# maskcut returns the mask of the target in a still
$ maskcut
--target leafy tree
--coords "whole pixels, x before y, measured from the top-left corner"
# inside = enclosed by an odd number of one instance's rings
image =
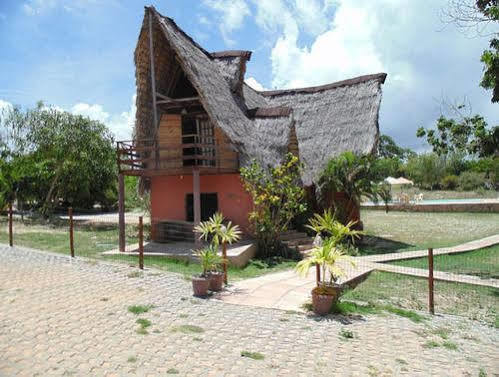
[[[11,184],[17,198],[32,202],[44,215],[49,215],[60,201],[76,206],[90,207],[96,202],[106,206],[112,205],[116,199],[116,162],[112,136],[109,130],[101,123],[85,117],[47,107],[40,102],[35,108],[24,111],[18,107],[11,108],[2,119],[3,127],[6,131],[7,143],[10,153],[9,164],[11,168]]]
[[[439,117],[436,123],[436,129],[432,129],[428,130],[421,126],[417,131],[416,136],[420,138],[426,137],[427,141],[433,149],[433,151],[439,155],[446,155],[451,152],[460,152],[483,157],[499,155],[499,125],[489,128],[484,118],[479,115],[468,116],[462,114],[459,110],[463,109],[465,105],[460,105],[455,109],[461,118],[457,119],[448,118],[443,115]]]
[[[279,235],[287,230],[293,219],[298,215],[306,211],[306,205],[304,201],[304,190],[301,184],[300,175],[300,164],[298,158],[289,152],[282,164],[275,167],[268,167],[264,169],[257,161],[253,161],[248,167],[241,168],[241,175],[245,189],[252,197],[254,209],[249,215],[258,243],[259,256],[266,258],[285,253],[285,249],[279,240]]]
[[[389,200],[386,196],[386,190],[383,190],[383,184],[376,183],[386,177],[380,177],[379,173],[376,169],[376,160],[371,156],[360,156],[348,151],[329,161],[322,173],[319,182],[319,189],[323,201],[327,198],[331,199],[336,210],[340,212],[338,215],[341,216],[344,204],[335,199],[334,193],[344,193],[349,200],[353,202],[355,206],[359,206],[363,196],[377,202],[380,198]],[[351,218],[350,214],[343,214],[343,221],[348,222]]]
[[[405,167],[406,173],[416,184],[424,188],[433,189],[437,188],[445,175],[446,169],[445,158],[433,153],[427,153],[418,155],[409,159]]]
[[[486,89],[492,90],[492,97],[491,101],[495,103],[499,102],[499,39],[493,38],[490,42],[490,50],[485,50],[481,57],[481,61],[484,65],[484,73],[480,85],[481,86]]]
[[[486,31],[489,24],[496,24],[499,20],[499,0],[449,0],[448,8],[444,10],[445,21],[454,23],[459,27],[466,30],[475,29],[478,35],[482,35]],[[484,73],[480,84],[483,88],[492,90],[492,102],[499,102],[499,41],[498,39],[499,33],[493,32],[493,37],[490,41],[490,46],[491,50],[485,50],[481,57],[481,61],[484,65]]]
[[[386,135],[381,135],[379,139],[378,148],[378,156],[381,158],[386,158],[391,159],[396,158],[400,160],[404,160],[414,154],[414,152],[407,148],[403,148],[396,144],[394,140],[390,136]]]

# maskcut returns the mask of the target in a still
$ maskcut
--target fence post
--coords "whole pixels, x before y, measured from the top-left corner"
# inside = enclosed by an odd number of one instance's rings
[[[69,228],[70,248],[70,253],[72,258],[74,258],[75,254],[74,253],[74,245],[73,226],[73,208],[71,207],[68,208],[69,222]]]
[[[12,204],[10,201],[9,206],[9,246],[12,247],[13,247],[13,213]]]
[[[321,276],[320,268],[320,265],[318,264],[314,265],[316,266],[316,280],[317,288],[320,284]]]
[[[428,276],[429,292],[429,310],[431,314],[435,314],[434,307],[434,283],[433,272],[434,268],[433,253],[433,249],[429,247],[428,252],[428,264],[429,272]]]
[[[125,249],[125,245],[126,241],[125,234],[125,185],[124,176],[121,172],[118,176],[118,196],[119,202],[118,206],[119,214],[119,251],[124,253]]]
[[[143,250],[143,217],[141,216],[139,216],[139,230],[138,228],[139,236],[139,269],[143,270],[144,269]]]

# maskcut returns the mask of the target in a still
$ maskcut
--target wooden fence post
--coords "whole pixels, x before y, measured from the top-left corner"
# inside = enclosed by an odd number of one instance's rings
[[[74,258],[75,254],[74,253],[74,245],[73,226],[73,211],[72,207],[69,207],[68,209],[69,221],[69,228],[70,248],[70,253],[72,258]]]
[[[126,238],[125,235],[125,187],[124,176],[121,172],[118,177],[118,194],[119,226],[119,251],[124,253],[125,249]]]
[[[434,307],[434,283],[433,272],[434,268],[433,253],[433,249],[429,247],[428,252],[428,264],[429,272],[428,276],[429,292],[429,310],[431,314],[435,314]]]
[[[225,242],[223,242],[222,247],[222,252],[223,264],[222,262],[223,268],[223,274],[224,284],[226,285],[228,284],[227,271],[227,247]],[[218,250],[217,251],[218,253]]]
[[[316,280],[317,288],[320,284],[321,276],[320,268],[320,265],[318,264],[314,265],[316,266]]]
[[[139,269],[143,270],[144,268],[143,249],[143,217],[141,216],[139,216],[139,230],[138,228],[139,236]]]
[[[12,204],[10,201],[9,206],[9,246],[12,247],[13,247],[13,213]]]

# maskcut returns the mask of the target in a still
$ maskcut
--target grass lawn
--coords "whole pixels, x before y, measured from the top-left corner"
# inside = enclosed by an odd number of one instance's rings
[[[361,218],[368,236],[359,247],[362,255],[395,252],[401,250],[411,250],[452,246],[499,233],[499,213],[427,213],[391,211],[385,214],[385,211],[361,210]]]
[[[427,310],[428,296],[428,284],[426,279],[385,272],[375,271],[363,282],[354,289],[349,291],[343,296],[343,300],[354,300],[381,306],[386,305],[412,310]],[[474,320],[480,320],[499,329],[499,289],[436,281],[435,286],[435,313],[444,313],[464,316]]]
[[[461,274],[473,275],[485,278],[490,278],[499,279],[499,245],[464,253],[449,255],[439,255],[434,257],[434,269],[437,270]],[[402,266],[427,269],[428,267],[428,262],[427,258],[420,258],[416,259],[390,262],[390,264]]]
[[[93,226],[81,225],[75,226],[74,235],[75,254],[82,257],[126,263],[132,265],[138,265],[138,258],[133,256],[104,256],[101,252],[117,248],[118,242],[118,226],[113,224]],[[14,244],[26,247],[70,255],[68,226],[62,223],[58,225],[43,224],[27,221],[23,224],[20,220],[14,222]],[[238,280],[260,276],[264,274],[294,268],[296,261],[286,260],[276,260],[274,261],[252,261],[244,268],[229,267],[229,280]],[[145,267],[154,267],[168,271],[178,273],[190,278],[191,275],[201,273],[200,264],[181,261],[172,258],[145,256],[144,261]],[[126,227],[126,245],[138,243],[137,234],[137,228],[131,225]],[[6,217],[0,217],[0,243],[8,244],[8,234]]]

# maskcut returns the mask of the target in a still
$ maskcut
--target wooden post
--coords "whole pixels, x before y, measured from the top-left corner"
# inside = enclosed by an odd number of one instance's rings
[[[194,226],[199,225],[201,220],[201,214],[200,191],[200,178],[199,169],[195,168],[193,170],[193,202],[194,222]],[[201,242],[199,238],[199,234],[195,231],[195,243],[196,247],[201,247]]]
[[[143,250],[144,246],[143,245],[143,217],[141,216],[139,216],[139,230],[138,228],[139,236],[139,269],[143,270],[144,269]]]
[[[75,255],[74,252],[74,245],[73,226],[73,211],[72,207],[69,207],[68,209],[69,221],[69,228],[70,248],[70,254],[73,259]]]
[[[148,12],[149,40],[149,49],[150,65],[151,87],[152,94],[153,110],[153,120],[155,129],[159,128],[158,127],[157,111],[156,94],[155,71],[154,61],[153,38],[152,18],[153,16],[151,8],[150,7]]]
[[[12,247],[13,247],[13,213],[12,204],[10,201],[9,206],[9,246]]]
[[[227,247],[226,242],[223,242],[222,247],[222,254],[223,262],[222,264],[223,268],[224,280],[224,284],[228,285],[227,270]]]
[[[435,314],[434,307],[434,283],[433,272],[434,268],[433,253],[433,249],[429,247],[428,252],[428,261],[429,273],[428,277],[429,289],[429,310],[431,314]]]
[[[317,288],[320,284],[321,276],[320,268],[320,265],[318,264],[314,265],[316,266],[316,280]]]
[[[125,194],[125,190],[124,175],[120,172],[119,177],[119,188],[118,192],[119,198],[119,251],[124,253],[125,249],[125,205],[124,200]]]

